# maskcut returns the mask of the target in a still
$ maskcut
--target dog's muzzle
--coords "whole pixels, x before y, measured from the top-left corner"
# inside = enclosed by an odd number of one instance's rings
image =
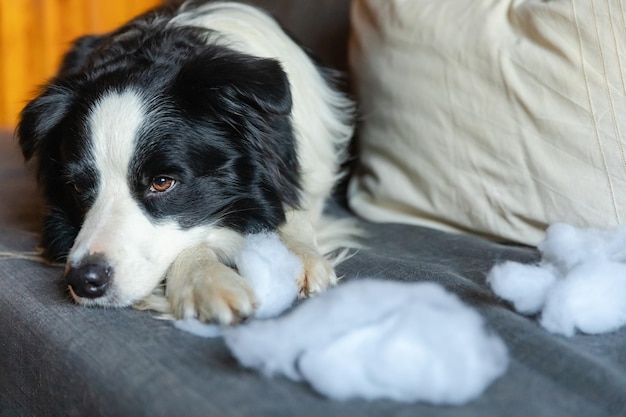
[[[113,269],[101,254],[95,254],[86,256],[78,265],[70,265],[66,273],[65,278],[75,295],[79,297],[90,298],[98,298],[105,294],[113,276]]]

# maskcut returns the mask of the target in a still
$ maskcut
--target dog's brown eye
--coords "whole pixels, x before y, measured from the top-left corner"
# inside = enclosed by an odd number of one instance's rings
[[[159,193],[167,191],[171,189],[176,184],[176,180],[168,177],[163,176],[159,176],[154,178],[151,183],[150,187],[150,191]]]
[[[73,187],[75,191],[77,194],[81,194],[84,193],[85,189],[84,188],[77,184],[73,184]]]

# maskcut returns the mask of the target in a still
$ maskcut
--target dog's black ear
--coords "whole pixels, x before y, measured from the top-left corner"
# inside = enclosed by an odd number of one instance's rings
[[[279,115],[288,115],[291,111],[292,101],[288,78],[277,59],[259,58],[241,54],[222,48],[208,50],[187,62],[180,71],[174,85],[175,95],[182,99],[197,109],[202,109],[208,106],[212,108],[222,108],[226,106],[235,110],[245,104],[265,113]]]
[[[63,118],[70,106],[73,99],[70,89],[63,87],[60,80],[67,76],[81,71],[90,62],[89,55],[102,44],[103,37],[90,35],[78,38],[69,52],[65,54],[60,66],[57,78],[51,81],[41,94],[26,105],[20,115],[20,120],[16,132],[24,157],[27,161],[32,158],[42,140]]]
[[[86,65],[90,62],[89,56],[103,43],[104,36],[88,35],[79,38],[75,40],[71,49],[64,56],[58,72],[61,75],[67,75],[76,73],[84,69]]]
[[[59,86],[51,83],[39,96],[27,104],[20,114],[20,120],[16,132],[23,155],[26,161],[30,160],[34,155],[43,139],[56,127],[67,112],[72,102],[72,95],[68,89]]]

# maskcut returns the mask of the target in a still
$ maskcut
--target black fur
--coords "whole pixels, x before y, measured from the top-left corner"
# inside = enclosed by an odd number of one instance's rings
[[[128,180],[135,199],[155,223],[163,219],[175,219],[184,228],[213,221],[244,233],[274,228],[284,221],[284,207],[299,205],[299,169],[290,117],[291,98],[288,80],[278,61],[248,56],[210,42],[215,35],[202,29],[164,26],[170,10],[163,8],[144,15],[115,32],[105,36],[90,36],[79,39],[65,57],[58,74],[22,112],[17,132],[25,160],[36,157],[39,182],[49,206],[49,212],[45,218],[42,242],[47,258],[58,261],[65,260],[84,218],[97,193],[99,175],[85,158],[91,143],[86,122],[88,113],[98,98],[110,91],[136,90],[149,105],[148,118],[140,130]],[[156,195],[147,191],[151,180],[161,174],[177,179],[178,185],[169,192]]]

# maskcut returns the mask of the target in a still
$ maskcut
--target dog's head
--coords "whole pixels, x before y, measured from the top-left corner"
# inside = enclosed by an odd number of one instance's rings
[[[39,182],[49,206],[42,234],[42,245],[47,258],[66,262],[66,275],[73,297],[80,303],[125,307],[149,294],[160,282],[172,261],[183,249],[202,242],[227,247],[230,234],[276,228],[284,219],[284,206],[298,204],[298,165],[290,119],[291,99],[288,80],[277,61],[245,55],[217,45],[207,45],[207,35],[195,29],[183,28],[152,30],[130,27],[108,36],[82,38],[67,55],[59,73],[22,112],[17,132],[25,160],[36,159]]]

